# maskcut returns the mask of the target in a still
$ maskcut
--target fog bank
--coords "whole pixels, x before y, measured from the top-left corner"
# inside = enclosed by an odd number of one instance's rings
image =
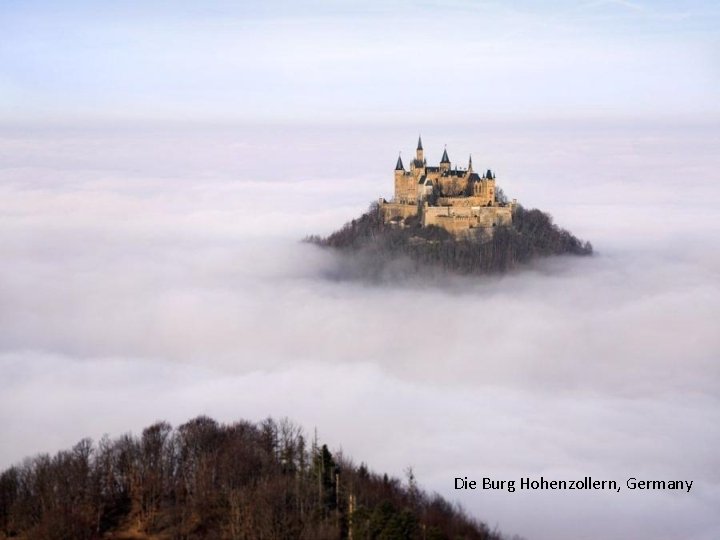
[[[79,439],[136,430],[160,417],[178,423],[203,412],[222,420],[289,416],[374,468],[399,474],[410,464],[425,487],[461,501],[476,516],[527,538],[716,538],[719,531],[720,469],[715,449],[720,441],[720,336],[720,248],[718,129],[712,125],[644,126],[472,125],[459,132],[438,126],[423,134],[429,162],[437,161],[445,142],[452,160],[462,165],[471,151],[474,163],[497,171],[498,185],[525,205],[549,211],[560,225],[595,244],[596,257],[549,259],[504,276],[368,284],[327,278],[338,269],[337,255],[297,241],[309,233],[327,233],[364,210],[373,199],[391,194],[395,146],[401,141],[410,153],[417,132],[411,128],[270,128],[3,130],[0,140],[0,366],[0,466],[5,467],[36,451],[54,451]],[[690,494],[478,492],[458,495],[451,487],[454,476],[513,478],[522,476],[672,479],[695,480]]]

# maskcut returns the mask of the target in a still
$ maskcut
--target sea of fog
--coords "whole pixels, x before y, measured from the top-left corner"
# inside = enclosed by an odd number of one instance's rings
[[[428,284],[414,277],[371,284],[342,279],[336,255],[297,241],[308,234],[330,232],[364,210],[375,198],[392,194],[392,171],[399,149],[408,163],[418,134],[416,126],[301,127],[295,126],[88,126],[81,128],[11,126],[0,130],[0,468],[38,452],[54,452],[84,437],[116,436],[164,418],[176,424],[203,413],[225,421],[288,416],[355,460],[398,476],[410,465],[424,488],[441,493],[503,532],[531,539],[663,539],[714,540],[720,537],[720,170],[720,126],[710,123],[539,123],[422,127],[428,161],[437,162],[446,143],[451,159],[464,167],[471,152],[476,169],[493,168],[504,191],[528,207],[541,207],[578,236],[592,241],[597,253],[593,258],[556,258],[500,277],[440,279]],[[509,480],[523,477],[616,479],[693,480],[692,492],[456,492],[455,476]]]

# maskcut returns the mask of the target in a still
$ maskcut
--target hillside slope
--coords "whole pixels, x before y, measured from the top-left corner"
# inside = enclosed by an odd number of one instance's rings
[[[514,210],[512,226],[497,227],[491,237],[481,240],[456,239],[445,230],[436,226],[420,227],[417,218],[406,218],[402,228],[384,223],[377,204],[373,204],[368,211],[359,218],[353,220],[326,238],[311,237],[306,240],[322,247],[334,248],[340,252],[355,257],[354,265],[360,275],[367,277],[377,277],[386,271],[388,267],[402,261],[404,271],[440,270],[461,274],[483,274],[503,272],[522,266],[537,258],[558,255],[588,256],[594,252],[590,242],[583,242],[569,232],[555,225],[549,215],[537,209],[527,210],[520,206]]]
[[[140,437],[125,435],[112,441],[106,438],[95,444],[83,439],[71,449],[52,456],[42,454],[0,474],[0,538],[24,538],[37,540],[74,539],[158,540],[171,539],[341,539],[437,539],[498,540],[502,538],[437,495],[430,496],[418,488],[410,471],[406,482],[373,473],[364,465],[356,466],[345,456],[332,454],[325,445],[308,443],[299,428],[287,420],[276,422],[270,419],[258,424],[242,421],[224,426],[207,417],[198,417],[175,429],[163,421],[146,428]]]

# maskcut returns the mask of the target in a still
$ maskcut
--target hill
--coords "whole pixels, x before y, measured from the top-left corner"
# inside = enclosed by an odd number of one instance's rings
[[[125,435],[113,440],[104,437],[97,445],[85,438],[72,448],[52,456],[42,454],[0,474],[0,538],[44,540],[141,539],[352,539],[436,539],[498,540],[502,537],[437,495],[428,495],[418,487],[410,470],[406,482],[371,472],[364,464],[357,466],[342,454],[332,454],[326,445],[308,444],[300,428],[285,419],[279,422],[269,419],[258,424],[242,421],[223,426],[208,417],[198,417],[174,429],[164,421],[146,428],[140,437]]]
[[[344,254],[354,256],[354,267],[365,277],[377,277],[387,271],[389,267],[400,263],[405,271],[439,270],[461,274],[484,274],[504,272],[522,266],[537,258],[558,255],[588,256],[593,253],[592,245],[579,239],[567,231],[554,224],[551,216],[537,209],[528,210],[518,205],[513,211],[512,224],[494,228],[492,235],[475,239],[461,239],[455,237],[442,228],[434,226],[421,227],[418,217],[414,216],[397,223],[385,223],[378,204],[373,204],[361,217],[346,224],[339,230],[324,238],[313,236],[305,240],[320,246],[335,249]]]

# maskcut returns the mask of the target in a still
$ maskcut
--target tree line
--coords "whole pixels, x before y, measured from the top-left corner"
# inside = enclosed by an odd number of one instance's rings
[[[223,425],[203,415],[175,428],[163,421],[144,429],[139,437],[127,434],[113,440],[105,437],[94,445],[88,438],[53,456],[42,454],[0,473],[0,538],[23,538],[43,540],[91,540],[105,538],[230,539],[234,540],[347,539],[357,540],[434,539],[501,540],[501,534],[493,532],[438,495],[429,495],[418,487],[411,470],[405,482],[372,472],[363,464],[358,466],[340,453],[335,454],[315,439],[309,443],[301,428],[287,420],[253,423],[244,421]]]

